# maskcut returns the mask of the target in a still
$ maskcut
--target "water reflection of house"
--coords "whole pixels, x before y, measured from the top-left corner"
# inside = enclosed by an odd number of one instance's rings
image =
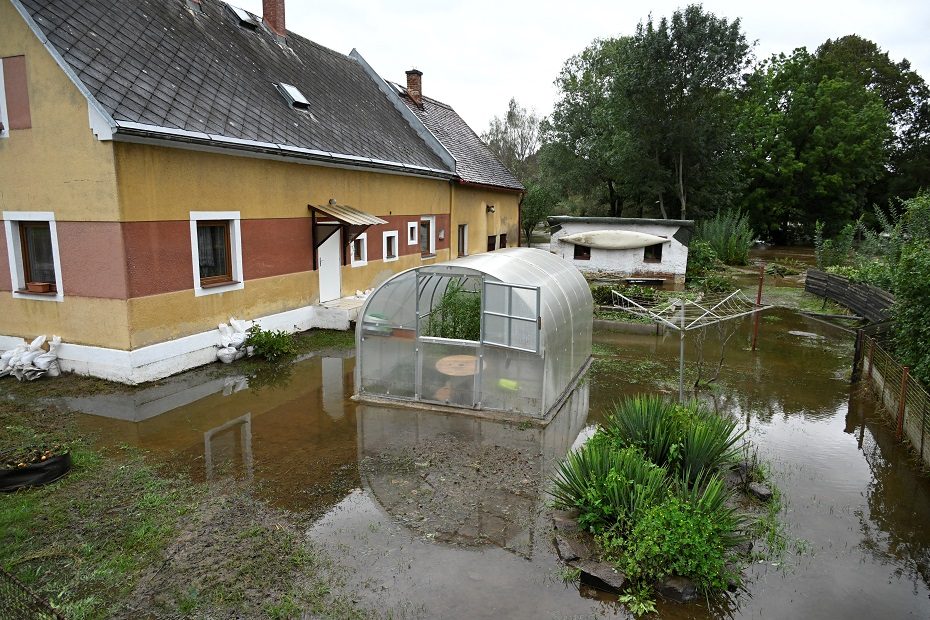
[[[135,445],[149,451],[155,459],[186,471],[197,481],[232,477],[255,484],[258,493],[284,508],[323,510],[341,499],[352,488],[358,487],[355,405],[351,400],[354,357],[313,357],[291,366],[290,374],[278,377],[278,385],[249,386],[247,377],[214,378],[208,371],[197,371],[130,394],[66,399],[69,408],[99,415],[78,417],[78,425],[113,445]]]
[[[496,546],[529,558],[539,540],[535,533],[538,514],[544,503],[548,476],[555,461],[565,456],[588,417],[588,384],[584,383],[576,389],[546,427],[522,425],[461,414],[380,406],[364,403],[357,405],[359,455],[363,486],[391,518],[419,536],[438,543],[466,547]]]
[[[672,284],[684,284],[688,250],[694,222],[690,220],[676,220],[628,218],[553,216],[547,219],[551,229],[550,251],[573,263],[580,271],[635,280],[651,280]]]
[[[349,324],[354,302],[331,303],[376,285],[403,269],[518,243],[518,206],[523,188],[450,107],[423,96],[422,73],[410,70],[406,89],[384,82],[356,51],[344,56],[285,29],[284,0],[264,0],[264,19],[217,0],[150,0],[146,2],[15,0],[0,3],[0,179],[5,234],[0,234],[0,350],[16,346],[23,337],[55,333],[63,338],[60,357],[62,368],[135,384],[213,361],[219,337],[214,328],[234,315],[278,330]]]

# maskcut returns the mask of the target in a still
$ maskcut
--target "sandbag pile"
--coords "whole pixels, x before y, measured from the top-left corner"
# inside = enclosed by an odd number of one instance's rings
[[[54,335],[48,345],[48,349],[43,348],[48,338],[44,335],[36,337],[29,345],[24,339],[22,344],[12,349],[0,354],[0,377],[13,376],[22,381],[26,380],[31,381],[43,376],[58,377],[61,373],[57,351],[61,344],[61,338]]]
[[[249,325],[247,321],[240,321],[233,317],[230,318],[229,324],[222,323],[217,326],[220,333],[220,344],[217,354],[217,358],[224,363],[228,363],[251,354],[252,347],[245,346]]]

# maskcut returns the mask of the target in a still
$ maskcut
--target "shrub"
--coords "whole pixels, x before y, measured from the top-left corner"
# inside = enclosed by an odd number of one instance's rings
[[[703,241],[710,245],[718,259],[729,265],[744,265],[748,263],[748,256],[754,233],[749,223],[748,215],[744,215],[739,211],[728,210],[718,213],[713,217],[698,223],[695,229],[695,235],[698,241]]]
[[[620,540],[613,531],[600,536],[598,540],[607,553],[608,559],[618,566],[634,584],[648,585],[671,575],[689,577],[703,592],[725,588],[732,575],[726,567],[731,554],[728,542],[736,524],[723,515],[705,511],[701,507],[672,495],[645,512],[627,537]]]
[[[579,509],[579,525],[594,532],[599,532],[609,528],[627,529],[665,494],[668,482],[665,470],[647,461],[642,452],[633,448],[617,450],[604,441],[593,440],[560,463],[553,481],[554,485],[552,493],[556,507]]]
[[[930,241],[920,239],[912,242],[905,246],[894,277],[895,303],[892,309],[894,344],[899,362],[910,367],[911,373],[925,385],[930,385],[930,306]]]
[[[273,362],[285,357],[292,356],[298,352],[296,337],[284,331],[263,330],[259,325],[254,325],[248,330],[245,345],[254,347],[254,354]]]
[[[858,224],[849,223],[845,225],[838,235],[831,239],[823,239],[824,223],[818,220],[815,225],[815,237],[814,242],[817,267],[822,270],[832,266],[844,265],[848,262],[855,234]]]
[[[746,431],[736,432],[737,423],[731,419],[721,417],[695,402],[685,408],[656,395],[643,395],[626,399],[615,404],[602,430],[605,439],[617,449],[632,448],[640,449],[650,461],[681,478],[689,488],[708,473],[718,470],[736,459],[736,444]]]
[[[602,305],[613,306],[615,303],[612,294],[613,287],[608,285],[596,285],[591,287],[592,298],[595,305]]]
[[[449,280],[445,291],[437,304],[433,306],[425,328],[425,336],[476,341],[480,340],[481,300],[480,293],[465,289],[466,279],[456,279]]]
[[[698,277],[707,273],[716,267],[719,261],[717,254],[711,244],[706,241],[700,240],[695,240],[689,245],[687,264],[687,277]]]
[[[712,292],[710,293],[732,292],[737,286],[732,278],[718,274],[712,274],[707,276],[700,281],[700,290],[705,293]]]

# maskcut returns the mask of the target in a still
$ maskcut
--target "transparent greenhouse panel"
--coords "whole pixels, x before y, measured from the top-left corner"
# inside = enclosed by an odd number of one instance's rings
[[[542,416],[542,405],[543,359],[534,353],[498,348],[485,348],[484,353],[484,369],[482,375],[481,403],[483,408],[497,409],[507,411],[512,411],[535,416]]]
[[[485,282],[485,310],[501,314],[507,314],[507,305],[509,293],[509,288],[501,284],[490,282]]]
[[[404,398],[415,398],[415,342],[414,338],[388,337],[364,334],[359,351],[360,378],[359,393]]]
[[[535,320],[538,315],[537,300],[537,289],[531,289],[519,288],[513,287],[511,291],[512,298],[510,315],[516,317],[527,318]]]
[[[420,341],[421,373],[420,399],[424,400],[471,408],[477,403],[477,396],[475,392],[475,377],[478,359],[477,345],[468,345],[426,342]]]
[[[414,272],[406,272],[387,282],[377,290],[377,294],[367,306],[362,320],[364,333],[390,333],[390,328],[402,328],[411,330],[415,328],[415,308],[411,302],[413,298],[416,284],[416,277]]]

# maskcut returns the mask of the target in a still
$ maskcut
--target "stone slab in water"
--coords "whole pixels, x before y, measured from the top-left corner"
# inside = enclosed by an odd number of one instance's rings
[[[554,541],[557,552],[561,559],[566,562],[570,562],[579,559],[579,556],[572,547],[571,543],[562,536],[557,534]]]
[[[771,500],[773,493],[769,487],[760,483],[754,482],[749,485],[748,489],[751,495],[764,502]]]
[[[673,576],[666,579],[658,585],[657,590],[660,595],[667,599],[679,602],[689,602],[697,598],[698,592],[694,582],[687,578],[677,576]]]
[[[578,560],[568,564],[581,570],[581,581],[586,584],[606,592],[615,593],[620,593],[625,583],[626,579],[625,574],[614,569],[611,565],[604,562],[599,562],[591,560]]]

